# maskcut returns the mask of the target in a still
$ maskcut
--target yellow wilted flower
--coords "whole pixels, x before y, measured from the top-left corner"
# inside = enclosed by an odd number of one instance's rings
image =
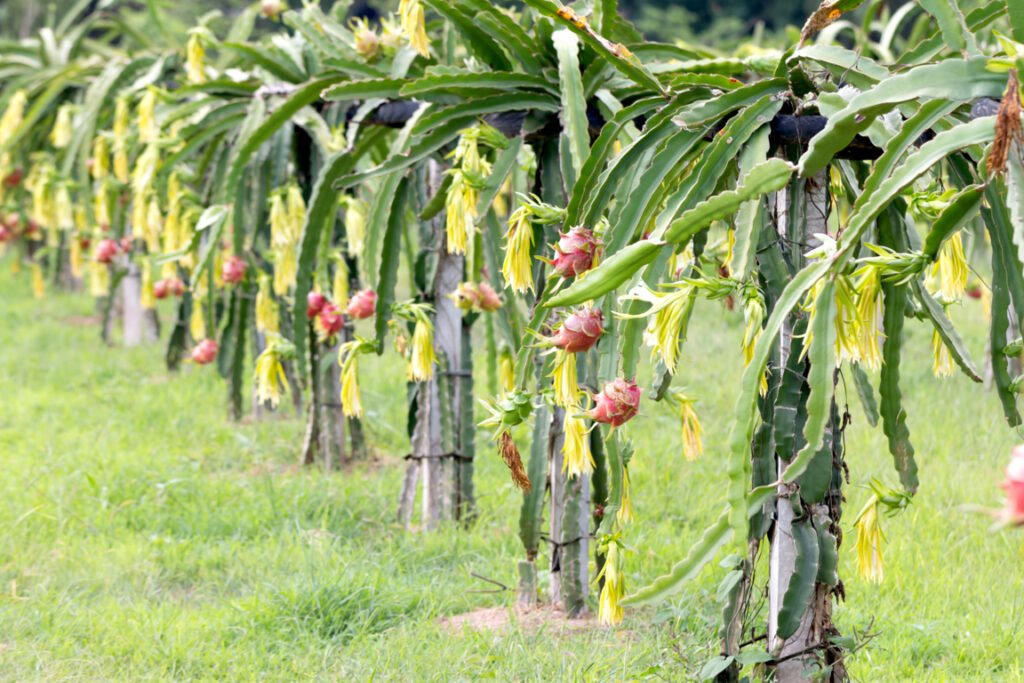
[[[861,362],[869,368],[876,369],[881,366],[880,338],[883,336],[880,330],[881,302],[880,296],[881,288],[881,274],[878,268],[868,265],[858,270],[860,276],[856,282],[857,354]]]
[[[955,364],[949,351],[937,330],[933,330],[932,338],[933,360],[933,372],[936,377],[943,378],[953,375],[955,371]]]
[[[635,519],[634,511],[631,498],[631,490],[628,466],[624,466],[623,470],[622,493],[620,506],[616,514],[616,521],[621,525],[632,523]]]
[[[873,495],[855,520],[855,526],[857,533],[856,548],[858,572],[862,578],[881,584],[884,577],[882,546],[884,535],[881,528],[878,506],[879,501],[877,496]]]
[[[288,188],[287,197],[287,208],[290,231],[291,238],[293,242],[298,240],[301,235],[306,215],[306,206],[300,188],[294,184]]]
[[[163,221],[158,201],[155,196],[151,196],[147,208],[145,228],[145,237],[148,250],[152,253],[157,253],[160,249],[162,226]]]
[[[622,318],[632,318],[649,317],[648,325],[645,331],[645,340],[670,373],[675,372],[682,343],[686,337],[688,324],[696,298],[697,288],[689,283],[672,284],[673,290],[666,292],[656,292],[643,285],[636,287],[627,295],[621,298],[644,301],[650,304],[649,309],[643,313],[634,315],[620,313],[616,315]]]
[[[702,438],[703,430],[695,409],[695,401],[678,389],[670,394],[677,405],[679,412],[681,423],[683,449],[685,458],[691,461],[695,460],[703,453]]]
[[[43,271],[41,265],[36,262],[32,262],[31,267],[31,273],[32,279],[31,281],[34,298],[41,299],[45,297],[45,283]]]
[[[332,258],[335,264],[335,270],[332,285],[332,298],[334,302],[338,307],[343,309],[347,307],[349,298],[349,276],[348,265],[343,255],[338,251]]]
[[[281,397],[287,390],[287,378],[280,358],[288,355],[294,351],[294,347],[289,343],[276,335],[269,335],[268,344],[266,348],[256,360],[254,376],[257,400],[261,403],[270,403],[274,408],[278,405]]]
[[[425,28],[425,13],[420,0],[401,0],[399,10],[401,26],[410,45],[424,57],[430,57],[430,45]]]
[[[94,297],[99,298],[109,296],[109,271],[107,265],[98,262],[94,260],[89,260],[90,289],[90,294]]]
[[[506,251],[502,269],[503,275],[508,286],[518,293],[533,291],[532,266],[531,250],[533,245],[533,227],[530,221],[530,214],[527,206],[520,206],[509,218],[509,227],[506,238]]]
[[[72,121],[74,106],[69,104],[59,106],[54,125],[50,133],[50,140],[54,148],[59,149],[64,149],[70,144],[73,132]]]
[[[744,285],[744,316],[745,324],[742,345],[745,366],[749,365],[753,358],[755,347],[763,331],[763,323],[766,313],[764,299],[758,287],[754,284]]]
[[[412,381],[427,381],[433,377],[433,367],[435,360],[433,344],[433,325],[425,318],[416,320],[410,351],[409,376]]]
[[[77,237],[71,237],[69,245],[69,263],[72,277],[76,279],[81,279],[83,275],[83,270],[84,262],[81,245],[81,240]]]
[[[364,351],[372,348],[372,342],[358,339],[344,343],[340,348],[338,357],[341,368],[341,397],[342,411],[345,416],[358,418],[363,416],[363,409],[360,398],[360,392],[358,382],[358,355]]]
[[[621,550],[617,541],[613,539],[606,545],[605,562],[599,577],[603,576],[604,582],[599,599],[599,607],[598,620],[603,625],[614,625],[620,623],[624,617],[624,612],[621,601],[625,594],[621,563]]]
[[[126,184],[129,180],[129,173],[127,149],[128,141],[128,134],[130,123],[130,112],[127,96],[122,95],[116,99],[113,129],[114,146],[114,163],[113,168],[116,179]]]
[[[92,155],[92,162],[90,172],[94,179],[99,180],[106,178],[110,171],[110,153],[106,136],[102,134],[98,134],[93,138]]]
[[[192,310],[190,320],[190,334],[194,340],[202,340],[207,338],[205,319],[203,312],[203,305],[198,296],[198,292],[194,292],[192,302]]]
[[[470,234],[475,223],[478,192],[472,186],[461,169],[452,169],[452,181],[447,191],[445,204],[446,212],[446,246],[448,253],[457,254],[462,254],[466,253]]]
[[[108,187],[106,181],[101,181],[96,184],[94,192],[94,202],[93,206],[95,222],[104,229],[110,226]]]
[[[152,310],[156,308],[156,298],[155,298],[151,263],[147,258],[141,262],[141,288],[140,299],[141,307],[145,310]]]
[[[186,45],[186,71],[187,79],[190,84],[202,84],[206,82],[206,77],[204,61],[205,55],[205,51],[199,31],[191,32]]]
[[[257,330],[266,334],[275,334],[279,332],[279,323],[278,308],[271,292],[271,277],[262,272],[259,277],[259,283],[256,301],[256,324]]]
[[[501,385],[506,393],[513,391],[515,387],[515,366],[511,351],[507,347],[503,347],[500,353],[499,364],[499,375]]]
[[[580,475],[587,475],[593,472],[595,465],[589,442],[589,432],[584,418],[576,416],[583,411],[579,405],[573,405],[566,408],[563,422],[564,436],[562,452],[563,456],[562,470],[570,479]]]
[[[149,193],[153,187],[153,183],[159,162],[159,150],[157,145],[149,144],[137,160],[131,176],[132,189],[136,199]]]
[[[554,389],[554,400],[556,405],[567,408],[577,406],[579,402],[579,393],[577,377],[576,354],[568,352],[562,349],[557,349],[555,355],[555,360],[552,374]]]
[[[56,186],[53,202],[53,216],[54,214],[53,226],[63,230],[69,230],[75,227],[74,210],[74,205],[71,199],[70,192],[67,183],[62,183]]]
[[[961,232],[957,231],[942,245],[933,272],[939,277],[941,299],[945,302],[959,301],[965,293],[969,272],[969,267],[965,256]]]
[[[156,118],[157,93],[155,88],[149,87],[144,94],[139,103],[137,110],[137,121],[139,137],[140,142],[147,144],[155,143],[159,140],[160,134],[160,130]]]
[[[21,124],[23,120],[25,108],[27,104],[27,96],[24,90],[18,90],[12,96],[7,105],[2,117],[0,117],[0,147],[8,142],[15,131]]]
[[[346,244],[349,255],[356,258],[361,258],[364,250],[367,223],[369,208],[366,202],[352,196],[344,196],[342,202],[346,209],[344,223],[346,235]]]
[[[297,256],[296,249],[292,246],[276,248],[273,253],[274,273],[274,292],[279,296],[286,296],[295,283],[297,274]]]

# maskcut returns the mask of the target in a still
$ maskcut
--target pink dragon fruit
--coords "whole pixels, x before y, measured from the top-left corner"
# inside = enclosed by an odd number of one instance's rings
[[[365,319],[373,316],[375,312],[377,301],[377,293],[371,289],[365,289],[355,293],[351,298],[346,309],[347,314],[354,319]]]
[[[486,312],[494,312],[501,308],[502,302],[496,291],[487,283],[481,282],[477,288],[480,295],[478,305],[480,309]]]
[[[192,360],[199,365],[205,365],[210,363],[216,358],[218,351],[218,345],[216,341],[211,339],[205,339],[195,346],[192,351]]]
[[[344,323],[344,315],[341,309],[333,303],[327,302],[324,305],[319,313],[318,321],[321,328],[327,337],[333,336],[340,331]]]
[[[550,338],[551,343],[556,347],[568,352],[585,352],[594,346],[603,333],[603,315],[599,309],[590,307],[583,307],[568,316],[559,327],[554,336]]]
[[[579,275],[591,269],[601,243],[591,230],[578,225],[562,235],[555,247],[555,257],[551,262],[556,271],[564,278],[568,278]]]
[[[227,284],[235,284],[239,283],[244,279],[247,269],[247,264],[241,257],[235,256],[230,256],[224,261],[221,272],[223,281]]]
[[[311,320],[317,317],[324,307],[328,302],[327,298],[322,293],[310,291],[307,296],[307,318]]]
[[[107,238],[100,241],[97,245],[94,255],[94,260],[99,263],[111,263],[116,256],[119,250],[118,244],[115,240]]]
[[[1019,445],[1013,449],[1011,462],[1007,467],[1005,473],[1007,477],[1001,485],[1007,496],[1007,501],[1005,513],[1011,519],[1024,522],[1024,445]]]
[[[619,378],[606,384],[602,392],[594,396],[595,403],[594,408],[587,414],[595,421],[617,427],[632,419],[638,412],[641,395],[641,391],[635,381]]]

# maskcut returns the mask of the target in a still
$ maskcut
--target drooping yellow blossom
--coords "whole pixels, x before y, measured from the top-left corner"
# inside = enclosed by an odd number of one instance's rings
[[[632,504],[630,479],[628,467],[624,465],[623,470],[622,493],[620,506],[616,514],[616,521],[621,525],[632,523],[635,519],[634,509]]]
[[[621,549],[616,541],[611,541],[607,545],[604,565],[601,572],[604,582],[599,599],[599,607],[598,620],[603,625],[614,625],[620,623],[624,617],[624,612],[621,601],[625,594],[624,584],[621,563]]]
[[[205,51],[199,31],[193,31],[189,37],[186,46],[186,75],[189,83],[195,85],[206,83],[206,75],[204,62],[205,56]]]
[[[94,201],[93,205],[94,217],[97,225],[104,229],[110,226],[111,223],[109,209],[109,204],[108,185],[106,181],[101,181],[96,184],[94,192]]]
[[[685,458],[690,461],[696,460],[703,454],[702,435],[703,431],[695,407],[695,401],[681,391],[674,391],[671,395],[674,399],[678,407],[681,424],[683,450]]]
[[[279,330],[279,324],[278,307],[271,293],[271,277],[262,272],[259,277],[259,282],[256,300],[256,326],[258,331],[267,334],[277,334]]]
[[[346,236],[346,244],[349,255],[355,258],[362,258],[365,242],[367,222],[369,210],[367,203],[353,196],[347,196],[342,199],[345,207],[345,215],[344,224]]]
[[[74,210],[74,205],[71,199],[70,191],[67,182],[61,182],[55,189],[53,203],[53,226],[62,230],[69,230],[75,227]]]
[[[306,206],[300,189],[297,185],[293,184],[288,188],[287,197],[287,208],[290,225],[292,239],[296,240],[300,237],[305,220],[306,214]]]
[[[281,397],[287,390],[287,380],[281,360],[283,343],[279,338],[271,338],[265,350],[256,359],[254,376],[257,400],[261,403],[268,403],[274,407],[278,406]]]
[[[940,288],[939,292],[943,301],[949,303],[961,300],[966,290],[969,271],[969,267],[965,256],[961,232],[957,231],[941,247],[933,272],[938,276]]]
[[[878,268],[869,265],[859,269],[859,276],[855,283],[856,297],[856,338],[857,355],[861,363],[871,369],[878,369],[881,364],[880,340],[882,336],[881,327],[881,274]]]
[[[108,266],[91,259],[89,263],[90,287],[90,295],[96,298],[105,297],[109,295],[109,286],[110,282]]]
[[[0,120],[0,146],[6,144],[23,121],[25,108],[27,104],[27,96],[24,90],[18,90],[12,96],[8,103]]]
[[[533,227],[531,223],[529,209],[525,206],[521,206],[509,217],[509,226],[506,238],[506,250],[502,270],[504,278],[508,286],[518,293],[533,291],[532,264],[531,252],[533,244]]]
[[[297,247],[305,217],[306,207],[300,191],[297,185],[292,185],[282,192],[277,192],[272,196],[270,211],[272,258],[274,263],[274,292],[279,296],[286,296],[295,283],[297,272]]]
[[[76,279],[81,279],[83,275],[84,262],[80,239],[77,237],[71,237],[69,245],[69,263],[72,277]]]
[[[564,436],[562,452],[563,456],[562,470],[570,479],[580,475],[588,475],[593,472],[595,465],[589,442],[589,432],[584,418],[577,415],[583,411],[581,407],[577,405],[565,408],[565,416],[563,422]]]
[[[882,546],[884,535],[881,528],[879,509],[879,499],[877,495],[873,495],[855,520],[855,526],[857,534],[856,549],[858,572],[862,578],[880,584],[884,578]]]
[[[156,308],[156,300],[154,292],[154,287],[151,262],[147,259],[144,259],[141,264],[141,288],[140,299],[141,305],[144,310],[152,310]]]
[[[556,405],[567,408],[579,405],[579,392],[577,376],[576,354],[558,348],[555,354],[555,359],[552,374],[554,389],[554,400]]]
[[[445,204],[446,214],[446,246],[448,253],[457,254],[465,254],[471,232],[475,223],[476,215],[476,202],[479,194],[472,186],[461,169],[451,170],[452,180],[447,191]]]
[[[753,358],[756,344],[762,333],[766,310],[764,300],[759,289],[756,285],[751,285],[744,288],[744,316],[745,324],[742,345],[745,366],[749,365]]]
[[[140,101],[137,110],[137,121],[139,141],[144,144],[151,144],[157,142],[160,136],[160,131],[156,116],[157,93],[155,88],[151,87],[146,90]]]
[[[75,105],[65,104],[59,107],[57,113],[54,125],[50,133],[50,141],[54,148],[59,149],[64,149],[70,144],[73,133],[72,119]]]
[[[32,262],[31,267],[31,273],[32,279],[31,281],[33,294],[36,299],[40,299],[44,298],[46,289],[43,271],[41,265],[36,262]]]
[[[420,0],[401,0],[399,10],[401,25],[403,31],[410,45],[424,57],[430,57],[430,44],[426,33],[424,9]]]
[[[159,149],[157,145],[150,143],[139,156],[131,175],[132,188],[135,199],[145,196],[152,190],[157,168],[159,164]]]
[[[107,137],[102,134],[98,134],[93,138],[92,155],[92,162],[90,168],[90,172],[92,177],[97,180],[101,180],[107,177],[110,171],[110,154]]]
[[[652,347],[653,352],[662,362],[670,373],[675,373],[682,344],[686,337],[688,324],[696,298],[697,288],[690,283],[674,284],[672,291],[654,291],[643,285],[633,289],[624,299],[633,299],[647,302],[651,306],[642,314],[616,314],[623,318],[650,317],[644,337],[647,344]]]
[[[145,228],[145,237],[148,250],[152,253],[159,252],[160,248],[163,223],[162,217],[158,202],[155,196],[151,196],[147,208]]]
[[[335,270],[332,285],[332,299],[335,304],[343,309],[347,307],[349,298],[349,274],[348,265],[343,255],[339,252],[334,255]]]
[[[129,182],[128,137],[130,122],[130,114],[129,103],[126,96],[121,96],[116,99],[113,129],[113,137],[114,141],[113,148],[114,155],[113,160],[113,167],[114,175],[119,182],[124,183]]]
[[[417,317],[411,344],[408,374],[411,381],[427,381],[433,377],[433,366],[435,362],[435,357],[433,345],[433,326],[427,317],[425,315]]]
[[[861,338],[861,333],[872,334],[872,329],[865,329],[861,322],[858,304],[858,290],[853,284],[849,275],[837,275],[834,281],[835,313],[834,327],[836,332],[835,349],[837,364],[845,361],[858,362],[862,361],[861,348],[867,349],[870,337]],[[825,294],[826,281],[822,279],[809,291],[805,300],[804,307],[809,314],[802,355],[806,356],[812,346],[814,322],[822,307],[821,297]],[[865,292],[871,286],[872,280],[866,280],[864,284]],[[869,309],[870,298],[865,297],[865,310]],[[876,323],[873,334],[878,335]],[[873,297],[877,303],[877,291]]]
[[[190,320],[190,333],[193,339],[198,341],[207,338],[205,318],[203,311],[203,304],[194,291],[192,302],[192,310]]]
[[[340,348],[338,357],[341,368],[341,401],[343,414],[347,417],[359,418],[363,416],[363,409],[360,398],[360,392],[358,382],[358,357],[366,343],[360,340],[345,342]]]
[[[933,360],[933,374],[938,378],[945,378],[954,374],[955,370],[955,365],[949,350],[939,334],[937,330],[933,330],[932,338]]]
[[[499,364],[499,370],[500,384],[506,393],[513,391],[515,387],[515,366],[513,357],[511,352],[507,347],[503,347],[500,353]]]

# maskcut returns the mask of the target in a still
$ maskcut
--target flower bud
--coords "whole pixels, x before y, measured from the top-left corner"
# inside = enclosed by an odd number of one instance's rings
[[[467,311],[480,306],[482,299],[481,292],[477,286],[469,282],[463,282],[449,295],[459,309]]]
[[[192,360],[199,365],[205,365],[211,363],[216,358],[218,351],[218,345],[216,341],[211,339],[205,339],[193,348],[192,353]]]
[[[481,282],[477,287],[480,297],[479,305],[480,309],[486,312],[492,312],[496,311],[502,307],[502,302],[496,291],[487,283]]]
[[[595,406],[588,414],[594,421],[617,427],[632,419],[638,412],[641,394],[640,389],[635,381],[619,378],[611,382],[607,383],[600,394],[594,395]]]
[[[371,289],[364,289],[354,294],[350,300],[346,310],[347,314],[354,319],[365,319],[374,316],[377,303],[377,293]]]
[[[601,243],[591,230],[578,225],[562,235],[555,247],[555,257],[552,261],[553,268],[564,278],[568,278],[579,275],[591,269]]]
[[[555,347],[573,353],[586,351],[593,347],[603,333],[603,315],[599,309],[590,307],[583,307],[567,317],[550,340]]]
[[[262,0],[261,5],[261,12],[265,18],[272,20],[276,20],[281,13],[286,9],[285,3],[281,0]]]

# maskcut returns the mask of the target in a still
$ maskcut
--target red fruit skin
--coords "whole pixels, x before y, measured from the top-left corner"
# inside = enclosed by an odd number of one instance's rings
[[[374,315],[378,298],[376,292],[371,289],[365,289],[358,292],[352,296],[346,309],[346,313],[354,319],[364,319],[372,317]]]
[[[216,341],[211,339],[205,339],[194,347],[191,354],[193,361],[199,365],[205,365],[211,363],[216,358],[218,351],[218,345]]]
[[[619,378],[606,384],[602,392],[594,397],[595,405],[588,415],[595,421],[617,427],[632,419],[638,412],[641,394],[640,389],[635,381]]]
[[[558,242],[555,246],[555,256],[552,261],[552,265],[560,276],[567,279],[582,274],[592,268],[600,243],[592,231],[581,226],[577,226],[562,234]]]
[[[319,322],[321,327],[328,337],[334,336],[341,330],[344,323],[344,315],[340,308],[332,303],[328,302],[322,308],[319,314]]]
[[[327,298],[322,294],[318,292],[309,292],[307,296],[307,318],[311,320],[315,318],[323,309],[328,302]]]
[[[170,292],[176,297],[182,297],[185,291],[185,286],[182,280],[178,278],[171,278],[169,282]]]
[[[78,240],[80,247],[83,251],[87,251],[91,245],[91,239],[87,237],[83,237]]]
[[[975,286],[966,290],[966,293],[969,298],[977,300],[982,298],[982,291],[980,287]]]
[[[13,237],[13,232],[4,225],[0,224],[0,243],[4,243],[10,241]]]
[[[1001,486],[1007,494],[1006,514],[1015,519],[1024,520],[1024,446],[1017,446],[1012,453],[1012,460],[1005,470],[1006,477]]]
[[[556,347],[568,352],[585,352],[595,345],[603,333],[603,315],[599,309],[586,307],[578,310],[566,318],[551,339],[552,344]]]
[[[231,256],[224,261],[222,268],[222,278],[225,283],[231,285],[238,284],[244,279],[247,269],[247,264],[241,257],[235,256]]]
[[[170,293],[170,282],[165,278],[154,283],[153,290],[154,297],[159,300],[165,299]]]
[[[106,264],[111,263],[116,256],[119,250],[118,244],[112,239],[103,239],[98,244],[94,254],[94,261]]]
[[[496,311],[502,307],[502,302],[496,291],[486,283],[482,282],[478,286],[480,297],[479,307],[486,312],[492,312]]]
[[[126,236],[121,238],[120,243],[120,248],[126,255],[132,252],[133,247],[131,238]]]
[[[26,236],[34,235],[38,231],[38,226],[36,222],[30,219],[29,219],[26,224],[24,232]]]
[[[3,180],[3,185],[9,189],[17,187],[21,184],[23,177],[23,171],[20,167],[15,169],[5,176]]]

